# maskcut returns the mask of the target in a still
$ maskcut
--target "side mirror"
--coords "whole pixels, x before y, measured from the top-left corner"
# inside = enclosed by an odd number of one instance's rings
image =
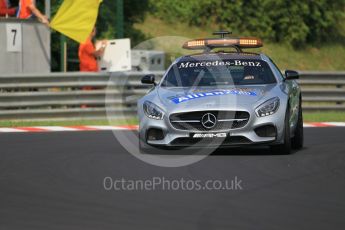
[[[146,74],[143,78],[142,76],[141,83],[144,84],[152,84],[156,86],[155,79],[155,75],[151,74],[147,75]]]
[[[286,70],[285,73],[285,78],[286,80],[290,80],[299,79],[299,73],[296,71],[290,70]]]

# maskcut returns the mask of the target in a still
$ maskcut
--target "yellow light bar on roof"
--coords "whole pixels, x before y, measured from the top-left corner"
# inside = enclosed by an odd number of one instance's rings
[[[245,37],[239,39],[239,46],[243,48],[258,48],[263,46],[262,40],[257,38]]]
[[[240,39],[240,45],[257,45],[258,41],[255,39]]]
[[[205,40],[191,40],[193,41],[188,41],[187,44],[188,47],[204,47],[205,45]]]
[[[261,39],[256,38],[244,37],[242,38],[217,38],[199,39],[188,41],[183,45],[183,48],[188,49],[194,50],[195,49],[205,49],[209,48],[209,49],[225,47],[229,47],[248,48],[258,48],[263,46]]]

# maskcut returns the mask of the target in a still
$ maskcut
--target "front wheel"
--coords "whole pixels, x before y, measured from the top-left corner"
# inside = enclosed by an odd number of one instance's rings
[[[159,149],[149,145],[149,144],[146,143],[145,139],[143,139],[140,135],[139,133],[139,153],[142,154],[159,154],[160,152],[160,150]]]
[[[284,125],[284,140],[283,144],[274,145],[270,146],[271,152],[275,154],[290,154],[291,152],[291,143],[290,130],[290,126],[289,122],[290,118],[290,110],[288,106],[285,116]]]
[[[139,134],[138,139],[139,143],[138,148],[139,146],[139,152],[142,153],[146,153],[148,151],[149,147],[146,143],[144,138],[140,135],[140,131]]]
[[[299,149],[303,148],[304,139],[303,128],[303,119],[301,103],[300,102],[299,108],[298,119],[296,128],[294,133],[294,137],[292,139],[292,147],[295,149]]]

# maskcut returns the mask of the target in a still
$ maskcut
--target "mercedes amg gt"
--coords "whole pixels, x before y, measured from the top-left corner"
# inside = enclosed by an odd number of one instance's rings
[[[173,148],[195,147],[199,148],[256,145],[268,145],[273,153],[289,154],[292,148],[298,149],[303,147],[303,138],[302,97],[300,88],[296,80],[300,77],[297,71],[286,70],[284,75],[269,57],[260,53],[244,52],[243,49],[262,47],[261,39],[244,37],[237,38],[227,37],[228,32],[218,32],[219,38],[199,39],[188,41],[182,47],[187,49],[204,51],[191,55],[183,56],[174,61],[163,76],[159,83],[155,83],[155,75],[146,75],[141,80],[143,84],[152,84],[153,86],[149,92],[138,101],[139,131],[140,149],[156,147]],[[236,50],[224,51],[229,48]]]

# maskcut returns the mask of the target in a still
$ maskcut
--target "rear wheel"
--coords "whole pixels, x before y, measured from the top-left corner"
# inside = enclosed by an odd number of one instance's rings
[[[299,108],[298,119],[296,128],[294,133],[294,137],[292,139],[292,147],[295,149],[299,149],[303,148],[304,139],[303,128],[303,119],[301,103],[300,102]]]
[[[290,154],[291,152],[291,143],[290,130],[290,126],[289,122],[290,118],[290,110],[288,106],[285,116],[284,125],[284,141],[282,144],[274,145],[270,146],[271,152],[275,154]]]

